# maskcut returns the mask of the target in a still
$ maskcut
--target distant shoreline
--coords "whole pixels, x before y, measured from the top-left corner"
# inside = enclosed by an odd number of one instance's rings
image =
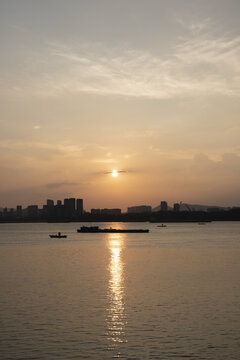
[[[99,216],[86,213],[81,216],[73,218],[65,218],[61,219],[57,218],[34,218],[24,217],[20,218],[0,217],[0,224],[3,223],[58,223],[81,222],[139,222],[162,223],[207,223],[215,221],[240,221],[240,209],[234,209],[234,210],[214,212],[213,213],[201,212],[180,212],[176,213],[171,211],[154,213],[148,214],[123,214],[116,216],[111,215]]]

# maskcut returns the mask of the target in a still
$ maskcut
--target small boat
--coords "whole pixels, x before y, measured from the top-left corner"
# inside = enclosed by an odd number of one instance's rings
[[[50,234],[49,237],[52,238],[67,238],[67,235],[62,235],[61,232],[58,232],[58,234]]]
[[[93,226],[87,227],[88,226],[83,226],[79,229],[77,229],[77,232],[80,233],[148,233],[149,231],[149,229],[122,229],[106,228],[102,229],[97,226]]]
[[[167,225],[163,224],[159,225],[156,226],[158,227],[167,227]]]

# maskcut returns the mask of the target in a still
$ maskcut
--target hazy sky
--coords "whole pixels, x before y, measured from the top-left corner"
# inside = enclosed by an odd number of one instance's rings
[[[0,0],[0,192],[0,206],[14,207],[18,204],[44,204],[47,198],[56,200],[71,196],[84,198],[85,208],[100,207],[120,207],[124,209],[128,206],[146,204],[157,206],[162,199],[171,203],[180,201],[213,205],[240,205],[239,177],[240,173],[240,0],[21,0]],[[113,169],[126,170],[117,177],[105,173]]]

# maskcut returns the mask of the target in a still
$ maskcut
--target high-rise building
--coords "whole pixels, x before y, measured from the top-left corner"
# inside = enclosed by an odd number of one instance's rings
[[[9,215],[10,217],[14,217],[15,213],[14,215],[14,208],[10,208]]]
[[[31,218],[37,218],[39,214],[38,205],[29,205],[27,208],[27,216]]]
[[[57,206],[62,205],[62,201],[61,200],[57,200],[57,205],[59,205]]]
[[[83,213],[83,199],[77,199],[76,203],[77,201],[77,215],[82,215]]]
[[[22,206],[20,205],[19,204],[16,208],[16,213],[17,217],[22,217]]]
[[[168,209],[168,205],[166,201],[161,201],[160,207],[161,211],[167,211]]]
[[[76,205],[76,199],[74,198],[69,198],[69,204],[68,202],[69,206],[69,209],[71,213],[72,217],[73,216],[75,215]]]
[[[49,199],[47,199],[47,206],[52,207],[54,206],[54,201]]]
[[[74,198],[67,198],[69,199],[64,199],[64,204],[66,217],[70,217],[71,218],[75,216],[75,203],[76,199]]]
[[[69,217],[69,200],[70,199],[66,198],[64,200],[64,206],[65,216],[68,217]]]
[[[54,207],[54,214],[57,219],[64,219],[66,215],[66,213],[64,205],[58,204]]]
[[[46,204],[46,206],[43,206],[43,210],[42,213],[44,216],[45,217],[51,219],[49,218],[54,218],[54,201],[50,199],[47,199]]]

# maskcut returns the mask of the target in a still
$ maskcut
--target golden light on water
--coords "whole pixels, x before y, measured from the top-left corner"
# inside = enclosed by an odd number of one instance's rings
[[[110,252],[109,275],[109,280],[108,295],[109,299],[108,320],[108,334],[110,342],[110,348],[113,348],[117,343],[121,343],[126,342],[125,333],[125,327],[126,321],[125,316],[124,297],[125,293],[124,282],[124,266],[122,258],[122,252],[124,245],[124,234],[109,234],[108,243],[108,247]]]

